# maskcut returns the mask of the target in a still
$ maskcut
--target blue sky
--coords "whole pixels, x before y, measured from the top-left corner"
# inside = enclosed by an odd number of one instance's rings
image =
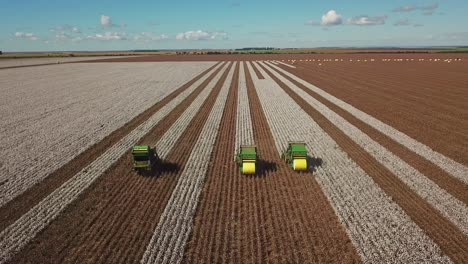
[[[468,1],[454,0],[443,0],[437,1],[423,0],[372,1],[368,0],[356,1],[321,0],[313,1],[214,1],[109,1],[105,0],[95,1],[82,0],[64,1],[30,1],[18,0],[14,1],[0,0],[0,51],[102,50],[205,48],[235,48],[257,46],[290,47],[417,46],[442,45],[468,45]]]

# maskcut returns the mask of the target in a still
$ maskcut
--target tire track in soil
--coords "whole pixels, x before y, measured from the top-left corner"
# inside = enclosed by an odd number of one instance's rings
[[[233,263],[286,262],[303,263],[332,262],[339,263],[360,262],[358,255],[331,207],[311,173],[295,173],[280,159],[255,89],[249,72],[245,66],[245,71],[255,139],[261,160],[257,165],[257,176],[248,176],[240,174],[239,169],[232,159],[232,154],[235,148],[235,113],[224,117],[229,120],[224,120],[217,152],[224,153],[216,159],[224,173],[211,173],[205,186],[202,199],[194,225],[195,232],[185,253],[186,262],[229,262]],[[229,129],[229,123],[234,129]],[[227,164],[223,169],[221,164]]]
[[[54,221],[16,255],[9,263],[50,262],[58,262],[62,263],[79,262],[95,263],[100,262],[139,262],[152,233],[177,181],[178,176],[184,165],[211,109],[227,74],[226,70],[196,115],[180,138],[179,142],[170,152],[161,173],[153,176],[142,176],[135,173],[132,169],[131,153],[121,158],[85,192]],[[220,67],[191,94],[142,139],[143,143],[153,145],[157,142],[223,67]]]
[[[307,93],[322,103],[341,116],[349,122],[357,127],[376,141],[415,168],[439,186],[455,197],[466,204],[468,204],[468,192],[467,185],[431,162],[391,139],[387,136],[352,115],[301,84],[284,74],[278,71],[282,76],[290,81]],[[299,74],[295,74],[300,78],[305,79]]]
[[[366,152],[305,101],[296,94],[288,87],[274,76],[267,70],[270,77],[308,114],[324,129],[353,160],[379,185],[381,189],[395,201],[415,223],[423,229],[430,238],[438,244],[443,252],[453,261],[457,263],[463,263],[468,257],[468,251],[465,250],[468,244],[468,240],[459,229],[445,218],[412,190]]]
[[[0,208],[0,232],[13,223],[20,217],[27,212],[74,175],[80,171],[101,155],[111,146],[117,142],[155,113],[169,102],[175,98],[208,72],[219,64],[215,64],[161,100],[152,106],[120,128],[114,131],[103,139],[83,152],[66,164],[48,176],[42,181]]]

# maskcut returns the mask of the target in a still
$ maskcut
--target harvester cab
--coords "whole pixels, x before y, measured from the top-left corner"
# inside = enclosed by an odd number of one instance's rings
[[[157,158],[157,156],[154,149],[147,145],[137,145],[132,147],[133,166],[134,170],[138,171],[145,170],[151,170],[153,165],[155,162]]]
[[[288,142],[288,146],[286,150],[281,154],[281,159],[282,159],[289,164],[289,166],[293,168],[293,170],[298,171],[303,171],[307,170],[307,152],[306,145],[304,142],[290,141],[292,142]]]
[[[236,161],[240,167],[241,173],[246,174],[255,174],[256,170],[257,153],[256,149],[257,149],[255,145],[241,145],[238,153],[236,157]]]

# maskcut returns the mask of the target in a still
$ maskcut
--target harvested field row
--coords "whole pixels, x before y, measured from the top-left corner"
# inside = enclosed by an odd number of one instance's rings
[[[181,137],[179,144],[175,146],[166,161],[160,166],[164,169],[149,177],[142,177],[131,170],[131,158],[126,154],[112,169],[107,171],[93,187],[46,229],[31,243],[12,260],[16,263],[28,263],[33,258],[41,257],[46,263],[58,258],[63,262],[74,262],[81,260],[86,255],[86,261],[92,263],[104,261],[119,262],[137,262],[141,257],[150,238],[151,232],[158,222],[153,219],[158,219],[172,192],[180,169],[185,163],[214,101],[220,88],[215,88]],[[155,144],[167,131],[196,98],[206,87],[212,89],[214,85],[213,78],[219,79],[221,72],[219,68],[204,81],[196,84],[198,88],[162,120],[159,126],[154,127],[149,134],[141,140],[148,144]],[[46,256],[41,247],[52,248]],[[132,208],[129,210],[123,210],[119,208]],[[59,245],[56,241],[63,241]],[[86,216],[81,212],[87,212]]]
[[[180,171],[187,166],[186,163],[216,98],[219,92],[219,83],[223,81],[226,76],[226,64],[214,77],[210,79],[209,83],[205,82],[206,86],[192,103],[181,108],[183,112],[171,125],[169,129],[161,126],[146,136],[143,142],[151,145],[155,144],[163,152],[167,152],[168,147],[173,149],[167,154],[161,154],[163,160],[148,177],[143,177],[128,169],[131,165],[131,160],[128,156],[126,163],[118,164],[111,172],[107,173],[111,178],[101,184],[118,189],[120,185],[127,186],[121,191],[110,192],[114,195],[102,205],[101,198],[106,195],[97,185],[94,189],[93,199],[80,203],[77,207],[85,207],[92,206],[94,202],[103,206],[94,220],[84,227],[77,237],[69,236],[69,240],[78,240],[64,257],[66,263],[74,263],[81,260],[84,256],[88,256],[88,262],[92,263],[108,261],[114,263],[138,262],[142,256],[161,215],[164,210],[180,176]],[[77,208],[76,213],[82,212],[84,208]],[[132,208],[129,210],[118,210],[118,208]],[[178,134],[180,129],[184,131],[183,134]],[[189,121],[180,123],[180,119]],[[173,144],[175,138],[178,144]],[[114,225],[108,225],[111,220]],[[174,120],[172,116],[167,118]],[[62,223],[61,228],[65,228]]]
[[[175,89],[209,67],[213,63],[192,63],[182,67],[177,63],[163,64],[148,64],[144,67],[125,64],[109,65],[103,73],[98,64],[81,64],[65,65],[65,73],[58,68],[53,79],[54,85],[50,85],[51,78],[44,79],[41,75],[52,71],[51,67],[45,67],[29,69],[16,69],[21,73],[7,78],[0,78],[0,87],[6,87],[0,91],[2,96],[0,127],[2,135],[0,142],[4,147],[0,151],[0,161],[3,165],[0,169],[0,206],[4,205],[37,183],[87,149],[107,136],[113,131],[124,125],[156,102],[161,100]],[[23,74],[30,74],[35,81],[27,85],[20,85]],[[78,82],[72,81],[79,76],[86,76]],[[10,71],[1,71],[0,75],[6,75]]]
[[[315,150],[311,154],[322,161],[320,166],[316,167],[315,177],[332,205],[361,257],[364,262],[418,262],[425,261],[450,262],[437,245],[406,215],[404,211],[385,194],[366,172],[365,172],[352,160],[347,155],[327,133],[311,118],[270,77],[262,82],[255,82],[263,108],[273,132],[278,149],[288,140],[295,139],[288,136],[295,133]],[[299,123],[295,120],[305,120]],[[396,256],[394,252],[401,252]]]
[[[178,96],[187,96],[181,92],[185,92],[193,84],[212,70],[217,65],[214,65],[170,94],[162,100],[158,102],[132,120],[124,126],[114,131],[99,142],[77,156],[71,161],[49,175],[45,179],[0,208],[0,231],[4,230],[7,226],[11,224],[19,218],[53,191],[58,188],[65,182],[76,174],[82,169],[87,166],[106,151],[110,147],[124,137],[134,129],[140,125],[168,103]],[[186,100],[192,96],[193,92]]]
[[[326,99],[350,113],[357,118],[399,143],[435,164],[455,177],[467,184],[468,184],[468,168],[465,166],[433,150],[427,146],[410,137],[402,132],[388,125],[368,114],[341,100],[334,96],[311,84],[284,70],[280,69],[278,70],[305,86]]]
[[[453,224],[442,216],[436,209],[431,206],[396,177],[382,165],[377,162],[370,154],[360,147],[335,126],[320,113],[314,109],[303,99],[296,94],[282,82],[276,79],[283,89],[312,117],[318,122],[321,127],[324,127],[327,132],[346,152],[379,186],[386,194],[390,196],[421,229],[433,240],[452,261],[460,262],[468,257],[467,252],[462,249],[464,245],[468,243],[466,236]]]
[[[214,88],[216,84],[220,79],[222,75],[226,70],[229,64],[225,64],[218,75],[211,81],[207,88],[203,90],[193,103],[189,106],[174,124],[157,143],[157,144],[154,146],[158,148],[158,154],[164,161],[172,148],[177,142],[180,137],[184,132],[187,128],[191,121],[198,112]]]
[[[468,114],[465,104],[466,92],[466,75],[467,63],[459,65],[438,66],[432,65],[420,65],[412,67],[397,67],[388,65],[355,67],[351,71],[349,66],[336,66],[325,68],[300,67],[296,70],[285,69],[302,78],[319,86],[335,96],[401,131],[438,152],[457,161],[466,167],[468,163],[466,152],[468,148],[468,121],[459,118]],[[454,165],[448,162],[447,166]],[[416,147],[415,151],[421,152]]]
[[[318,100],[332,110],[353,124],[366,134],[396,155],[419,171],[442,188],[465,204],[468,204],[468,194],[465,184],[428,160],[420,156],[411,150],[403,146],[377,130],[352,115],[343,109],[327,100],[303,85],[282,73],[282,75],[311,96]]]
[[[185,98],[199,85],[207,78],[201,78],[188,89],[162,108],[150,118],[109,149],[102,155],[55,191],[25,214],[14,223],[0,233],[1,247],[5,249],[2,254],[0,259],[8,259],[12,253],[17,251],[22,247],[53,220],[65,207],[78,197],[82,191],[89,187],[99,176],[125,153],[127,152],[129,148],[137,142],[155,126]]]
[[[275,61],[208,64],[212,67],[161,99],[151,103],[151,107],[77,156],[0,208],[0,263],[254,263],[351,263],[412,262],[463,263],[468,258],[467,183],[452,173],[466,176],[449,164],[443,168],[432,161],[445,162],[440,156],[462,166],[467,165],[437,147],[429,159],[413,149],[413,142],[403,137],[402,143],[390,136],[396,129],[417,143],[421,151],[434,147],[405,128],[406,118],[434,105],[434,122],[446,118],[447,124],[455,124],[466,111],[458,109],[465,92],[457,79],[464,73],[453,66],[437,66],[453,70],[443,78],[431,82],[431,65],[411,67],[396,80],[399,70],[386,65],[387,72],[377,69],[371,78],[361,71],[373,72],[378,66],[359,66],[346,62],[325,67],[294,61],[295,69]],[[295,172],[278,155],[287,147],[287,141],[306,141],[309,152],[307,172]],[[134,144],[153,145],[160,159],[150,171],[138,173],[132,169],[133,161],[129,148]],[[256,143],[258,159],[255,175],[243,175],[233,157],[240,145]],[[363,93],[384,101],[395,100],[389,111],[402,114],[413,103],[417,111],[403,115],[401,123],[381,119],[381,113],[360,97]],[[138,82],[120,81],[129,69],[146,69],[145,63],[112,68],[113,72],[105,70],[108,64],[103,62],[100,67],[109,86],[122,84],[138,86]],[[79,82],[89,86],[97,74],[81,67]],[[51,101],[59,107],[49,113],[84,103],[78,100],[72,105],[60,104],[65,97],[58,96]],[[152,78],[143,70],[133,75],[143,83],[156,81],[165,77]],[[443,91],[431,92],[434,86],[453,86],[453,94],[445,96]],[[6,82],[5,92],[12,92],[11,87],[20,87],[20,77]],[[51,97],[45,88],[37,92],[38,101]],[[331,88],[310,85],[316,77],[325,85],[328,78]],[[46,72],[37,78],[40,84],[54,76]],[[66,63],[61,74],[76,75]],[[64,87],[73,87],[73,80],[57,81]],[[455,138],[463,129],[450,125]],[[24,78],[24,85],[34,86],[34,79]],[[41,106],[31,99],[31,108]],[[48,116],[48,106],[44,106],[43,116]],[[94,103],[109,101],[97,97]],[[22,92],[11,100],[21,100]],[[467,151],[460,143],[460,154]],[[336,70],[336,76],[331,75],[329,68]]]
[[[172,194],[169,200],[143,256],[141,263],[181,263],[185,247],[189,235],[192,229],[192,222],[198,203],[198,199],[203,187],[204,182],[214,144],[212,137],[217,137],[218,130],[225,106],[235,67],[235,64],[230,70],[210,114],[192,151],[186,165],[179,178]]]
[[[238,153],[240,145],[254,145],[254,140],[252,124],[248,95],[247,94],[247,87],[244,68],[244,63],[241,61],[238,76],[238,91],[237,104],[236,127],[236,136],[234,156]]]
[[[386,167],[391,173],[397,177],[431,205],[438,210],[448,219],[453,223],[466,235],[468,235],[468,220],[466,217],[468,214],[468,207],[441,188],[418,171],[372,139],[356,127],[334,112],[326,106],[308,94],[278,73],[274,71],[264,64],[261,64],[265,67],[275,76],[303,99],[318,112],[325,116],[328,120],[367,152],[380,163]]]
[[[291,171],[285,163],[280,160],[271,133],[252,83],[253,71],[247,71],[247,88],[255,140],[260,151],[261,161],[257,166],[258,176],[249,176],[241,175],[237,166],[231,156],[234,149],[234,125],[236,118],[233,109],[223,122],[215,153],[216,161],[210,169],[195,221],[194,231],[185,256],[187,262],[194,263],[220,262],[243,263],[276,262],[282,263],[287,262],[303,263],[308,262],[325,262],[330,263],[359,262],[359,258],[318,185],[314,180],[311,173],[298,174]],[[298,223],[309,223],[304,225]]]
[[[259,79],[264,79],[264,78],[259,70],[255,67],[253,67],[253,69],[255,73],[256,78]]]

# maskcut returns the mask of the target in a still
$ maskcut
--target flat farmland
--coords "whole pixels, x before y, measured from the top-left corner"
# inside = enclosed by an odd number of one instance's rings
[[[153,56],[115,59],[0,70],[0,163],[0,263],[346,263],[465,263],[468,258],[468,74],[468,56],[453,54],[285,54],[269,55],[247,55]],[[279,158],[288,141],[305,141],[309,152],[307,172],[295,172]],[[155,148],[161,159],[148,174],[141,175],[132,170],[131,145],[147,144]],[[242,144],[256,144],[259,156],[255,175],[242,175],[234,157]]]
[[[124,58],[127,56],[95,56],[93,57],[52,57],[30,58],[0,58],[0,69],[5,68],[13,68],[33,66],[40,66],[45,65],[65,63],[83,61],[95,60],[104,59],[120,58]]]

